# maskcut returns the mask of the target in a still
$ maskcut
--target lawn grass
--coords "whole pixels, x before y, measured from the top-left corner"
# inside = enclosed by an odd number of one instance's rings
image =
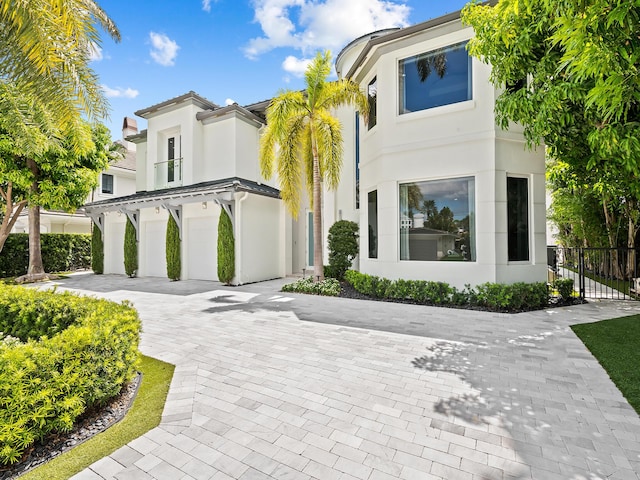
[[[627,400],[640,416],[640,315],[619,318],[585,324],[575,325],[571,327],[576,334],[583,342],[603,367]]]
[[[107,456],[126,444],[155,427],[160,423],[162,412],[175,366],[146,356],[141,356],[141,371],[143,375],[142,382],[138,390],[133,406],[122,420],[105,431],[59,456],[47,463],[34,469],[22,476],[20,480],[66,480],[103,457]]]

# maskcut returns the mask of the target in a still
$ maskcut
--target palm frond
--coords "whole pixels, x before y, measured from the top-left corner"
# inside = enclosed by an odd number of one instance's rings
[[[305,79],[308,104],[312,110],[318,101],[322,97],[322,93],[327,83],[326,79],[330,73],[331,69],[331,53],[327,50],[324,52],[318,52],[316,56],[305,72]]]
[[[345,105],[354,106],[359,112],[365,123],[368,122],[369,111],[369,107],[367,95],[360,89],[359,85],[352,81],[346,79],[342,79],[334,82],[327,83],[323,92],[322,98],[318,104],[318,108],[329,110],[333,110],[340,106]]]
[[[305,130],[302,133],[302,143],[301,150],[302,162],[304,166],[305,180],[305,184],[309,201],[310,207],[313,211],[313,153],[311,131],[311,126],[309,123],[305,126]]]
[[[340,122],[328,112],[323,110],[318,115],[314,130],[316,135],[320,174],[329,189],[336,189],[340,180],[340,174],[342,166],[343,152],[342,126]]]
[[[296,220],[300,206],[300,194],[302,171],[302,167],[300,159],[300,147],[302,144],[302,140],[301,136],[305,129],[306,121],[305,117],[300,116],[292,118],[288,125],[287,133],[281,140],[277,160],[277,169],[280,187],[281,197],[295,220]]]

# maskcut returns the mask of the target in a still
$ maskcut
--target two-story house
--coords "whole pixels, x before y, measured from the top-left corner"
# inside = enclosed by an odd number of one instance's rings
[[[358,38],[345,47],[335,60],[338,76],[355,80],[368,93],[371,109],[367,125],[353,108],[340,108],[336,113],[343,125],[344,159],[340,185],[336,191],[323,193],[323,236],[335,221],[346,218],[360,224],[360,254],[356,267],[364,272],[391,278],[438,280],[460,287],[487,282],[544,281],[546,277],[544,149],[527,150],[521,129],[516,126],[505,132],[495,124],[494,104],[498,93],[489,81],[490,67],[469,56],[465,47],[474,32],[461,24],[458,12],[403,29],[388,29]],[[105,238],[105,273],[122,273],[124,225],[128,217],[136,227],[139,241],[139,276],[166,276],[164,242],[168,214],[177,220],[182,236],[182,278],[216,279],[216,224],[222,208],[233,218],[236,243],[236,284],[241,284],[313,269],[313,232],[310,209],[303,206],[295,222],[283,207],[275,181],[266,181],[259,176],[258,155],[260,134],[268,101],[245,106],[220,107],[191,92],[135,113],[148,121],[148,129],[128,139],[137,144],[137,194],[126,197],[100,201],[87,205],[86,210],[103,229]]]

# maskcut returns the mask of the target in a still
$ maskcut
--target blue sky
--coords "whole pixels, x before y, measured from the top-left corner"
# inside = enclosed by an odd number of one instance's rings
[[[299,89],[303,87],[302,75],[307,61],[320,49],[330,49],[335,55],[350,41],[366,33],[384,28],[409,26],[460,9],[467,1],[459,0],[184,0],[180,2],[151,0],[106,0],[99,3],[119,27],[123,40],[116,44],[103,33],[103,42],[96,50],[92,66],[98,74],[111,106],[111,117],[105,122],[110,129],[114,140],[120,138],[123,116],[135,117],[140,129],[146,128],[146,121],[134,116],[133,112],[192,90],[220,105],[233,101],[243,105],[271,98],[282,89]]]

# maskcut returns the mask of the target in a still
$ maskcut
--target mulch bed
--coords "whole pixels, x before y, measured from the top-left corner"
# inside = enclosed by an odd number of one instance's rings
[[[134,379],[125,385],[119,394],[102,407],[95,407],[87,411],[79,418],[71,432],[51,434],[28,450],[21,461],[10,466],[0,467],[0,480],[14,479],[28,471],[52,459],[104,431],[121,420],[130,408],[133,402],[142,379],[142,374],[138,373]]]

